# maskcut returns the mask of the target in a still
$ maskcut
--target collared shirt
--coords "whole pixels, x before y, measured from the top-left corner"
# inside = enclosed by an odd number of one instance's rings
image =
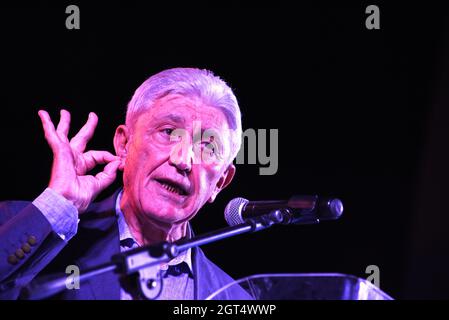
[[[42,213],[46,217],[53,229],[64,241],[68,242],[76,233],[79,220],[77,210],[71,202],[49,188],[46,188],[44,192],[35,199],[33,203]],[[194,286],[191,256],[191,249],[185,252],[166,264],[162,264],[160,268],[164,273],[162,291],[157,300],[193,300],[194,296]],[[116,212],[119,230],[120,246],[121,252],[138,247],[137,241],[133,238],[120,207],[120,201],[123,191],[121,191],[116,201]],[[122,282],[121,295],[121,300],[127,300],[134,299],[125,289],[126,286]],[[188,229],[188,238],[191,234],[190,229]]]
[[[162,270],[163,278],[162,292],[158,296],[157,300],[193,300],[194,296],[194,286],[191,256],[191,251],[190,249],[182,253],[172,260],[159,266],[160,270]],[[120,208],[120,203],[123,191],[120,191],[116,201],[116,211],[119,230],[121,252],[123,252],[139,246],[137,242],[131,233],[129,227],[126,222],[124,215]],[[122,285],[121,292],[121,300],[133,300],[133,296]],[[190,238],[190,228],[187,233]]]

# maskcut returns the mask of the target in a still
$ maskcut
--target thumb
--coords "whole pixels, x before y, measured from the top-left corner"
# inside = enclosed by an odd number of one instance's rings
[[[97,193],[108,187],[114,181],[116,177],[116,173],[121,161],[119,160],[114,160],[106,165],[103,170],[103,171],[96,174],[95,178],[97,181],[99,188],[99,189]]]

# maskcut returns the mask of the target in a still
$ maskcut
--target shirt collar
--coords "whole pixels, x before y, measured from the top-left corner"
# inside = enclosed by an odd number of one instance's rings
[[[124,217],[124,215],[120,207],[120,204],[123,193],[123,188],[119,193],[116,200],[115,209],[117,217],[119,232],[120,242],[125,241],[132,242],[132,246],[129,248],[139,246],[135,239],[132,235]],[[188,266],[192,273],[191,250],[192,249],[188,249],[167,263],[164,263],[160,265],[161,270],[167,270],[169,265],[176,265],[185,262]],[[187,238],[192,238],[192,233],[189,223],[187,226]]]

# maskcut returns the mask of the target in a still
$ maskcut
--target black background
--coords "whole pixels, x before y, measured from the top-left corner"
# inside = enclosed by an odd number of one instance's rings
[[[126,105],[136,88],[150,75],[169,67],[188,66],[210,69],[227,81],[235,91],[242,111],[244,128],[279,129],[279,169],[274,176],[260,176],[258,165],[238,165],[235,180],[212,205],[206,206],[192,222],[197,234],[224,227],[223,209],[230,199],[239,196],[254,200],[287,198],[293,194],[316,194],[337,196],[343,200],[346,212],[340,220],[319,225],[278,227],[257,234],[241,236],[203,247],[209,257],[235,278],[258,273],[291,272],[339,272],[366,278],[365,268],[370,265],[380,266],[380,287],[395,298],[449,298],[449,274],[449,220],[446,207],[446,182],[448,177],[449,103],[447,8],[433,4],[347,2],[285,5],[182,5],[170,3],[163,7],[135,2],[115,1],[92,4],[77,1],[71,2],[10,5],[2,4],[0,9],[1,145],[1,200],[35,198],[48,184],[51,162],[51,153],[44,139],[37,111],[44,107],[56,120],[61,107],[72,112],[72,133],[82,126],[90,110],[96,112],[101,120],[89,148],[113,151],[112,140],[115,127],[123,122]],[[67,30],[65,9],[68,4],[78,4],[81,14],[81,30]],[[380,30],[367,30],[365,9],[371,3],[380,7]],[[101,196],[111,194],[120,184],[119,180]]]

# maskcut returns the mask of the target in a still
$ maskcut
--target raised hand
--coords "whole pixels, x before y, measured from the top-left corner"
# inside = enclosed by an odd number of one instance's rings
[[[97,195],[114,181],[116,177],[116,172],[120,163],[120,158],[106,151],[90,151],[84,152],[87,144],[93,135],[98,122],[98,118],[95,113],[91,112],[86,123],[74,137],[69,142],[68,135],[70,124],[70,113],[65,110],[61,110],[59,123],[56,129],[49,115],[46,111],[40,110],[38,113],[42,123],[46,139],[53,153],[53,160],[51,176],[49,187],[73,203],[80,213],[84,212]],[[106,164],[102,172],[95,175],[87,175],[87,172],[100,164]]]

